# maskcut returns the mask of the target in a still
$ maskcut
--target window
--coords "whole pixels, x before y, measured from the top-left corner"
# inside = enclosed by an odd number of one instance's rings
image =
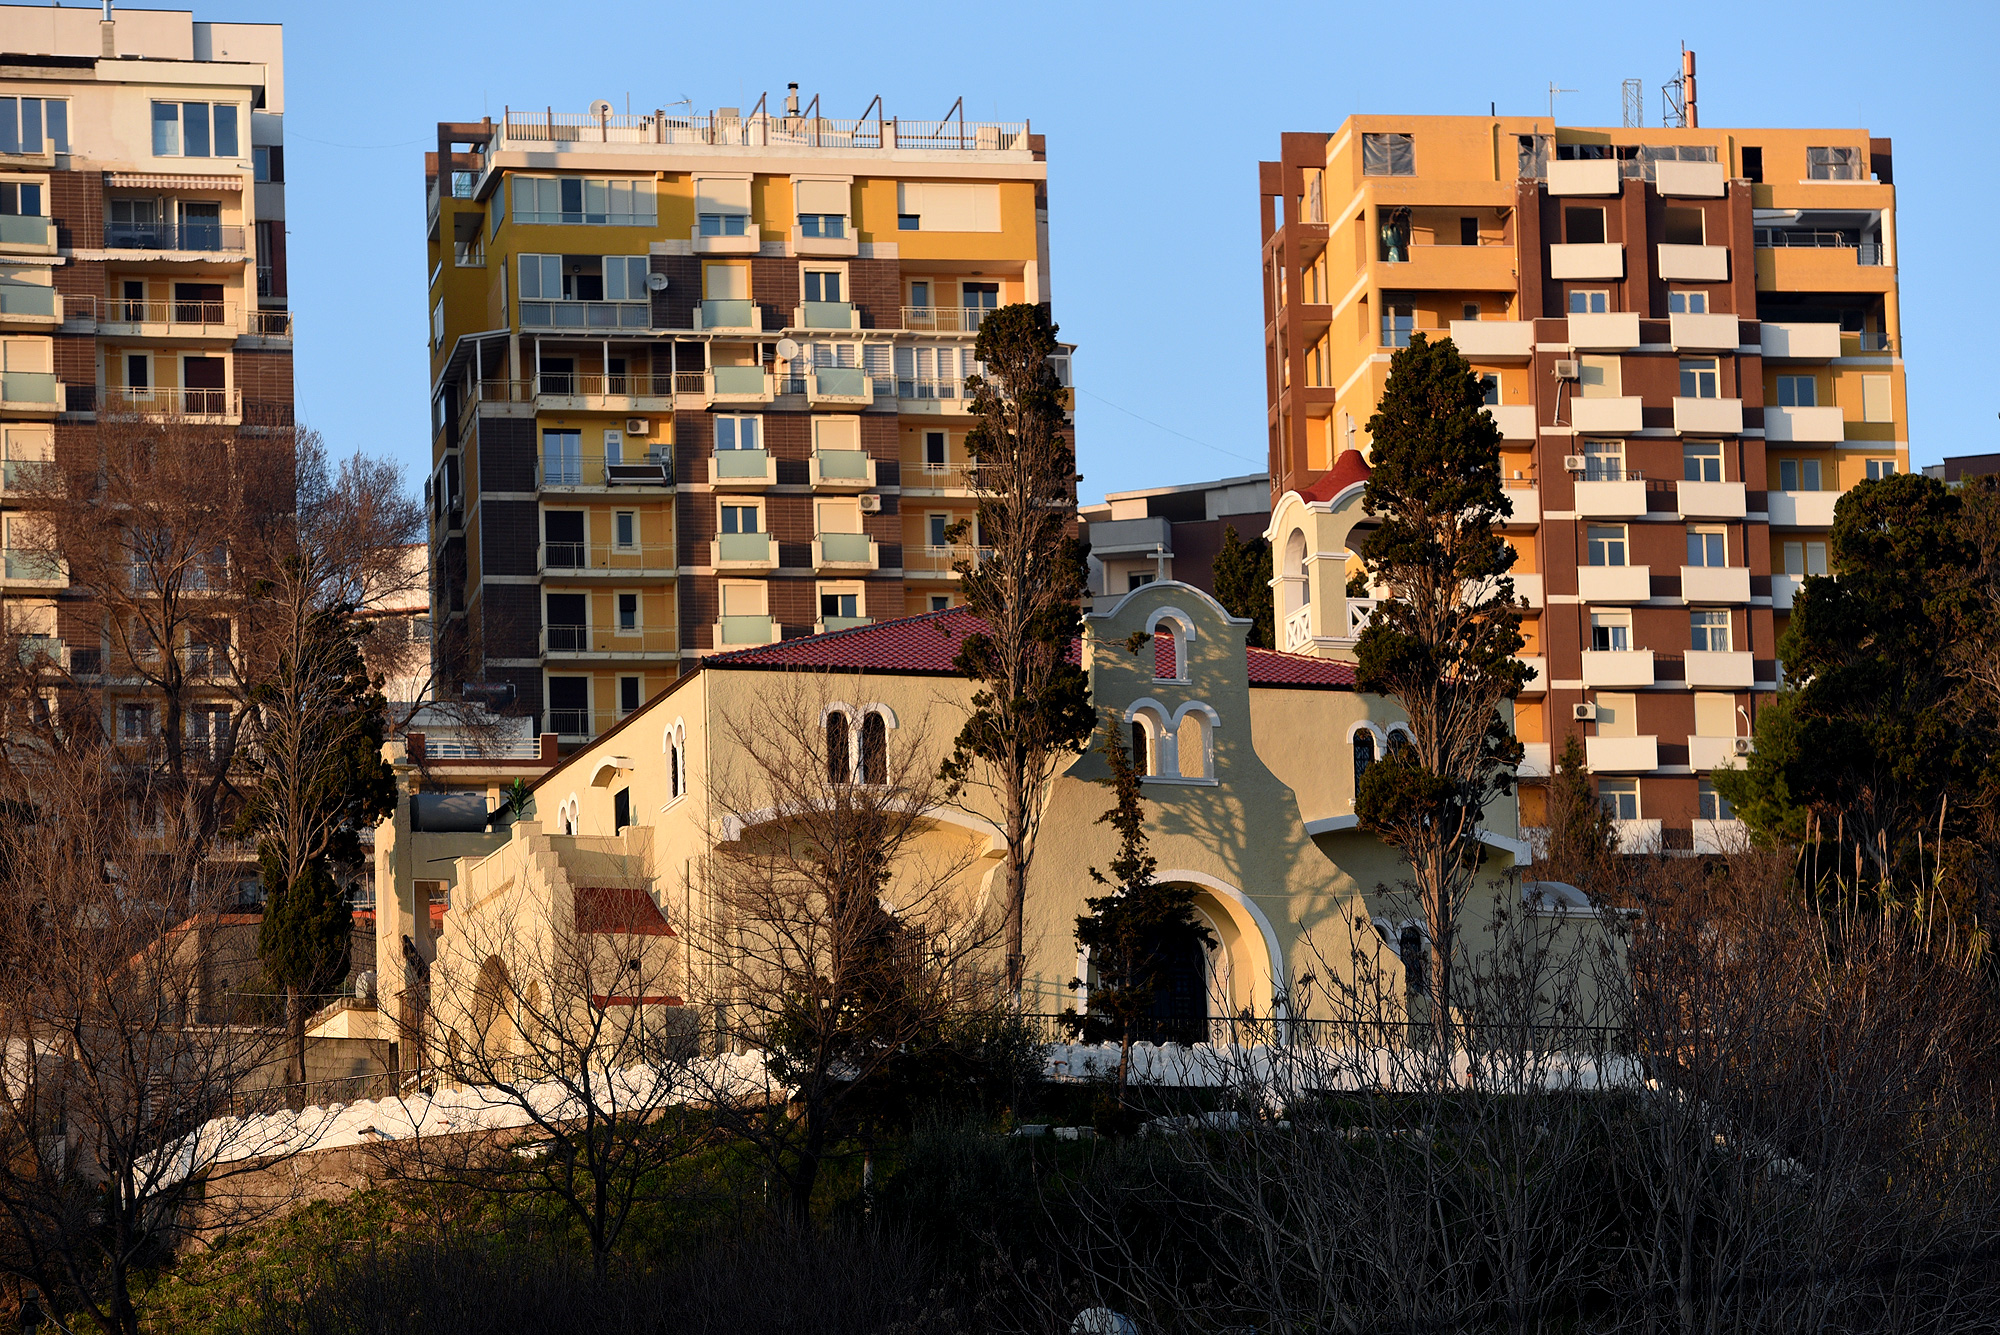
[[[238,108],[235,104],[194,102],[183,103],[155,101],[152,105],[153,152],[155,156],[208,157],[234,158],[239,157]]]
[[[280,183],[284,182],[283,149],[281,145],[266,146],[252,146],[254,181],[261,183]]]
[[[1130,725],[1130,747],[1134,771],[1141,776],[1152,775],[1152,751],[1150,745],[1150,736],[1145,724],[1140,718],[1134,718]]]
[[[802,274],[804,298],[806,302],[820,302],[837,303],[842,300],[842,272],[835,270],[824,271],[816,270],[805,270]]]
[[[861,782],[870,785],[882,785],[888,782],[886,746],[886,721],[881,713],[872,711],[863,716],[861,727]]]
[[[638,593],[622,592],[616,595],[617,625],[619,633],[636,633],[639,629],[639,597]]]
[[[1374,734],[1369,730],[1364,728],[1356,731],[1352,741],[1353,773],[1357,797],[1363,777],[1376,758]]]
[[[637,549],[637,519],[636,512],[628,511],[619,511],[614,513],[614,544],[618,549],[628,551]]]
[[[1602,525],[1592,524],[1587,527],[1588,565],[1594,567],[1622,567],[1627,564],[1628,544],[1626,527],[1622,525]]]
[[[727,534],[753,534],[759,532],[759,508],[754,505],[723,505],[720,510],[720,532]]]
[[[1605,208],[1569,206],[1564,208],[1564,241],[1569,244],[1603,244],[1606,238],[1605,219]]]
[[[1401,348],[1409,346],[1415,326],[1415,314],[1414,305],[1406,299],[1392,299],[1385,296],[1381,321],[1382,326],[1381,347]]]
[[[1823,576],[1827,574],[1827,544],[1823,542],[1784,542],[1783,547],[1783,573],[1797,577],[1812,575]]]
[[[511,180],[514,221],[518,223],[583,225],[653,226],[657,222],[653,181],[597,178],[543,178],[515,176]]]
[[[629,713],[637,710],[641,704],[641,678],[637,676],[621,676],[619,680],[619,699],[621,712]]]
[[[1152,572],[1141,572],[1136,571],[1127,573],[1127,592],[1140,588],[1156,580],[1156,574]]]
[[[685,729],[678,722],[666,737],[670,801],[678,799],[686,794],[685,749]]]
[[[580,430],[543,430],[544,485],[581,485]]]
[[[1821,462],[1817,459],[1780,459],[1779,464],[1780,490],[1788,492],[1797,491],[1818,492],[1821,488]]]
[[[1807,147],[1807,179],[1812,180],[1861,180],[1861,150],[1852,147]]]
[[[929,598],[929,609],[934,612],[949,610],[951,603],[950,594],[931,594]]]
[[[1466,321],[1478,321],[1481,317],[1481,308],[1478,302],[1464,302],[1462,306],[1462,318]]]
[[[631,801],[629,788],[620,788],[613,796],[613,813],[614,835],[631,824]],[[636,683],[636,679],[623,679],[632,681]]]
[[[1708,312],[1708,294],[1704,291],[1674,289],[1668,293],[1668,307],[1670,314],[1701,314]]]
[[[579,569],[588,566],[585,539],[585,513],[577,510],[550,510],[544,512],[544,567],[552,569]]]
[[[67,101],[59,99],[0,97],[0,154],[38,154],[52,149],[55,153],[68,153],[67,120]]]
[[[1730,613],[1725,609],[1697,609],[1690,612],[1690,650],[1697,652],[1728,652],[1731,646]]]
[[[1411,923],[1400,930],[1397,940],[1398,957],[1405,970],[1406,992],[1412,996],[1428,995],[1428,951],[1423,928]]]
[[[1810,375],[1778,375],[1776,379],[1776,395],[1777,407],[1816,407],[1817,379]]]
[[[912,280],[909,285],[909,302],[912,307],[926,309],[932,306],[931,283],[927,280]]]
[[[1638,779],[1624,779],[1600,778],[1597,785],[1599,801],[1607,816],[1615,821],[1634,821],[1639,819],[1639,802]]]
[[[1591,612],[1591,650],[1597,652],[1625,652],[1631,649],[1631,620],[1629,612]]]
[[[1723,451],[1721,441],[1697,441],[1683,443],[1683,481],[1718,482],[1723,481]]]
[[[1691,528],[1687,530],[1687,563],[1690,567],[1721,568],[1727,565],[1726,553],[1727,545],[1726,530],[1718,527]]]
[[[754,416],[718,416],[714,419],[715,433],[715,447],[717,451],[736,450],[755,450],[761,448],[761,418]]]
[[[1608,313],[1608,290],[1572,290],[1569,294],[1568,311],[1572,314]]]
[[[832,239],[844,238],[846,218],[843,214],[800,214],[797,219],[801,238]]]
[[[1199,709],[1191,709],[1182,715],[1176,730],[1176,749],[1179,778],[1203,780],[1212,778],[1209,762],[1210,720],[1206,713]]]
[[[950,522],[950,515],[934,513],[927,515],[928,545],[933,548],[942,548],[948,545],[948,530]]]
[[[747,235],[748,216],[743,214],[704,214],[699,215],[698,223],[700,234],[705,237],[740,237]]]
[[[849,720],[845,714],[836,710],[828,713],[825,725],[825,739],[828,782],[837,785],[843,785],[851,781],[852,773],[850,754]]]
[[[42,211],[42,188],[39,183],[0,181],[0,215],[39,217]],[[115,218],[117,204],[126,201],[113,201]],[[4,105],[5,99],[0,99],[0,105]]]
[[[1758,146],[1746,146],[1741,149],[1741,164],[1743,175],[1753,183],[1763,183],[1763,169],[1762,148]]]
[[[1401,133],[1363,133],[1362,140],[1364,176],[1415,176],[1413,135]]]
[[[920,215],[909,213],[898,213],[898,230],[905,231],[916,231],[921,230],[921,220]]]
[[[961,303],[966,309],[985,310],[997,309],[999,303],[999,284],[995,282],[961,282]]]
[[[1868,480],[1875,481],[1895,476],[1897,469],[1896,461],[1892,459],[1868,459],[1865,464],[1865,475]]]
[[[1715,788],[1711,780],[1701,779],[1698,783],[1698,810],[1700,819],[1711,821],[1732,821],[1737,818],[1732,806]]]
[[[1617,481],[1625,479],[1624,458],[1624,441],[1585,441],[1584,450],[1585,466],[1584,481]]]
[[[941,471],[947,467],[947,433],[943,431],[926,431],[924,437],[924,466],[928,471]]]
[[[1719,397],[1719,373],[1717,360],[1713,358],[1684,358],[1680,358],[1680,396],[1687,398],[1713,399]]]
[[[837,618],[855,619],[859,617],[859,595],[852,593],[821,593],[820,598],[820,612],[822,620]]]
[[[626,255],[602,256],[602,299],[609,301],[643,301],[647,299],[648,260],[646,256]]]
[[[119,705],[119,734],[122,741],[139,742],[151,739],[154,734],[154,707],[148,703],[128,703]]]
[[[1667,244],[1700,246],[1705,244],[1704,212],[1700,207],[1668,205],[1665,210],[1664,227],[1664,239]]]
[[[126,371],[126,388],[130,391],[138,391],[145,392],[150,390],[150,354],[130,353],[125,357]]]
[[[1479,377],[1482,390],[1482,402],[1487,405],[1499,405],[1501,401],[1501,376],[1497,373],[1481,373]]]
[[[1480,244],[1479,229],[1479,223],[1477,217],[1461,216],[1459,220],[1460,226],[1459,242],[1462,246],[1476,246]]]

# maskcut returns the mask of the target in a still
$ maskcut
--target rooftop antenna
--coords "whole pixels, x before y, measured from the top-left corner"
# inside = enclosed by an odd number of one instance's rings
[[[1663,101],[1662,125],[1671,128],[1698,128],[1695,80],[1695,53],[1682,44],[1682,72],[1662,87]]]
[[[1643,127],[1643,81],[1637,78],[1628,78],[1622,82],[1622,123],[1625,128]]]
[[[1560,94],[1574,93],[1578,90],[1561,88],[1552,82],[1548,85],[1550,117],[1553,126],[1556,120],[1555,111],[1555,99]]]

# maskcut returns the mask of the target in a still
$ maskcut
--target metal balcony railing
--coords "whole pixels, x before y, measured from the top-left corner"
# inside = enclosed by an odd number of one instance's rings
[[[963,382],[950,378],[899,376],[896,380],[896,394],[899,399],[927,400],[931,399],[944,400],[963,398]]]
[[[650,326],[650,305],[646,302],[614,301],[540,300],[522,299],[519,303],[521,327],[540,328],[644,329]]]
[[[105,244],[107,249],[129,249],[198,252],[243,252],[245,229],[239,225],[199,223],[143,223],[114,221],[105,223]]]
[[[814,116],[713,114],[670,116],[659,110],[649,114],[515,112],[507,108],[499,125],[499,148],[520,143],[638,143],[751,147],[776,146],[855,149],[910,148],[959,151],[1024,151],[1028,148],[1029,122],[977,122],[966,120],[914,121],[886,118],[848,120]]]
[[[591,711],[587,709],[549,709],[547,713],[547,730],[563,736],[578,737],[590,736],[591,730]]]
[[[905,306],[901,309],[902,326],[905,330],[923,332],[977,332],[991,308],[984,307],[955,307]]]
[[[672,394],[674,386],[671,374],[625,374],[607,375],[578,373],[544,372],[533,381],[536,397],[547,396],[634,398],[646,397],[667,398]]]
[[[545,627],[546,646],[549,652],[581,652],[589,647],[589,628],[585,625],[551,623]]]
[[[1817,249],[1851,249],[1857,251],[1857,265],[1878,266],[1886,263],[1884,248],[1881,243],[1862,240],[1858,233],[1849,231],[1765,228],[1754,229],[1753,245],[1759,249],[1810,248]]]
[[[116,411],[143,416],[184,417],[240,417],[240,394],[234,389],[202,389],[160,386],[148,388],[114,387],[109,390]]]

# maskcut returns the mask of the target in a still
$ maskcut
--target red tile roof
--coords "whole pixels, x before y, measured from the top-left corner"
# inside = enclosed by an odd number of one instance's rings
[[[1366,481],[1372,473],[1360,450],[1346,450],[1338,457],[1334,467],[1300,492],[1302,498],[1310,502],[1328,502],[1354,483]]]
[[[964,635],[985,630],[985,622],[962,609],[950,609],[708,657],[704,665],[722,667],[812,668],[922,675],[957,675],[954,660]],[[1352,664],[1254,648],[1247,650],[1248,680],[1254,686],[1352,688],[1355,680]],[[1156,640],[1156,672],[1173,670],[1171,639]]]
[[[577,931],[587,933],[671,936],[675,934],[646,890],[633,887],[602,887],[580,886],[575,888],[575,914]]]

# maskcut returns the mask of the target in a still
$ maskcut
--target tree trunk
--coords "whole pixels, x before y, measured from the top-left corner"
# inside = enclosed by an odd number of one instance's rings
[[[1005,926],[1006,982],[1013,1010],[1017,1014],[1022,1013],[1025,966],[1024,944],[1026,795],[1023,791],[1025,765],[1018,763],[1007,787],[1005,819],[1006,823],[1007,863],[1005,895]]]
[[[287,987],[286,1000],[288,1035],[288,1082],[297,1087],[292,1106],[305,1107],[305,1054],[306,1048],[304,999],[298,986],[293,984]]]

